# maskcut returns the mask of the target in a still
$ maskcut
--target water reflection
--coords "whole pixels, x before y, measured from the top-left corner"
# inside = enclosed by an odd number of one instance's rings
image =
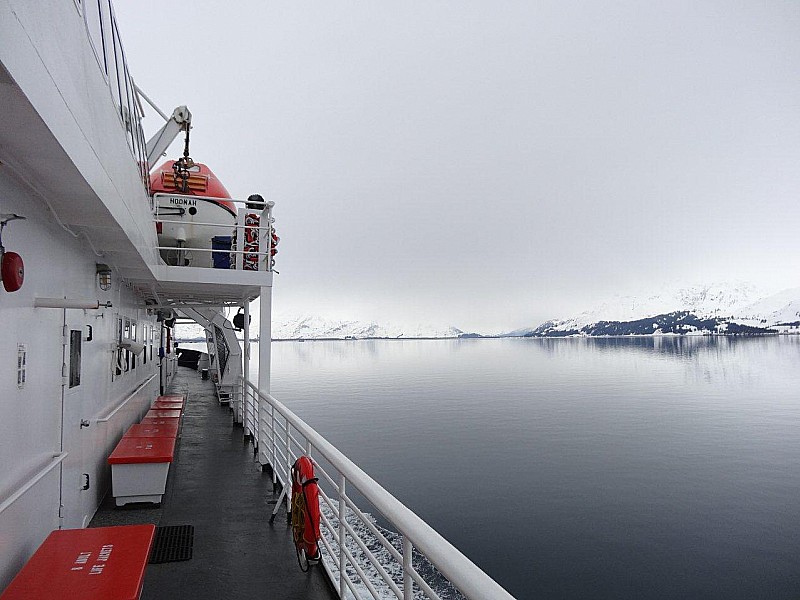
[[[795,503],[800,491],[800,405],[798,401],[800,341],[797,337],[741,338],[714,337],[662,338],[534,339],[407,341],[287,342],[273,344],[273,392],[518,597],[751,598],[770,590],[770,597],[796,597],[800,587],[800,516]]]
[[[711,598],[800,598],[800,396],[800,337],[667,337],[652,338],[530,339],[274,343],[273,348],[273,392],[518,597]]]

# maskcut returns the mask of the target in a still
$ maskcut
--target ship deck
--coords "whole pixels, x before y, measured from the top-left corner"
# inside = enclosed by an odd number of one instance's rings
[[[182,429],[161,507],[137,505],[115,509],[110,492],[89,526],[95,527],[128,524],[152,523],[158,526],[194,525],[193,557],[187,561],[149,564],[145,572],[142,600],[271,597],[291,599],[330,599],[339,597],[332,589],[321,565],[313,566],[306,574],[300,571],[283,508],[271,526],[268,521],[278,495],[267,472],[262,472],[240,425],[234,425],[229,407],[219,405],[211,381],[202,381],[196,371],[180,367],[167,393],[186,393],[187,400]]]

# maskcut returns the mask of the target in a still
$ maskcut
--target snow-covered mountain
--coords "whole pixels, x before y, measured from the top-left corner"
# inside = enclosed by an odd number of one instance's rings
[[[273,321],[272,328],[272,338],[278,340],[315,339],[353,339],[376,338],[407,339],[420,338],[455,338],[465,335],[463,331],[454,327],[437,327],[425,324],[405,325],[347,320],[337,320],[314,316],[294,316]],[[198,324],[180,324],[176,334],[178,341],[187,340],[206,339],[203,330]],[[252,329],[252,334],[257,336],[257,329]]]
[[[746,283],[716,283],[711,284],[677,287],[639,296],[618,296],[570,318],[551,320],[534,327],[520,329],[500,335],[512,337],[533,336],[656,334],[761,333],[775,325],[800,322],[800,288],[789,289],[773,295],[765,295],[754,286]],[[396,339],[480,337],[453,327],[439,327],[423,324],[404,325],[350,320],[340,320],[306,315],[277,318],[273,321],[272,336],[275,340],[318,339],[358,339],[373,338]],[[178,340],[205,339],[202,327],[193,324],[179,326],[176,336]],[[257,327],[251,330],[256,336]]]
[[[762,297],[761,293],[752,285],[745,283],[718,283],[712,284],[688,286],[662,290],[658,293],[645,296],[627,296],[614,298],[563,322],[565,326],[576,329],[602,321],[632,321],[655,315],[678,311],[687,311],[701,317],[725,315],[733,315],[740,308],[750,304]]]
[[[764,298],[737,310],[736,314],[737,320],[765,321],[769,325],[797,322],[800,318],[800,288],[792,288]]]
[[[465,332],[453,327],[437,327],[425,324],[401,325],[387,323],[365,322],[350,320],[336,320],[315,316],[300,316],[278,321],[273,323],[273,339],[327,339],[400,338],[457,338]]]
[[[510,336],[609,335],[610,331],[642,334],[646,328],[651,332],[690,333],[729,333],[758,332],[747,328],[763,328],[800,319],[800,287],[765,297],[755,286],[745,283],[717,283],[712,284],[678,287],[652,295],[616,297],[573,317],[548,321],[536,327],[509,332]]]
[[[205,333],[203,328],[199,325],[195,323],[177,323],[175,329],[175,338],[177,342],[188,341],[205,340]]]

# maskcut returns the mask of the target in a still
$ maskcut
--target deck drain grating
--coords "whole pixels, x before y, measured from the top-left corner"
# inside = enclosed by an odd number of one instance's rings
[[[194,526],[190,525],[183,525],[179,526],[157,526],[153,545],[150,556],[149,563],[154,564],[189,560],[192,558],[194,531]]]

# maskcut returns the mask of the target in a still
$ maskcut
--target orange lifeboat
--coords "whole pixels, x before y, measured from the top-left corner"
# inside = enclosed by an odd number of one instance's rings
[[[150,175],[150,189],[153,199],[161,257],[170,265],[212,267],[212,255],[211,250],[215,239],[228,240],[236,221],[236,208],[227,189],[206,164],[190,162],[187,168],[175,168],[176,161],[166,161]]]
[[[215,200],[217,204],[228,209],[232,215],[236,216],[236,208],[230,200],[231,196],[226,188],[207,165],[200,163],[194,163],[194,166],[189,168],[188,176],[185,181],[185,185],[182,177],[176,175],[174,167],[175,161],[167,161],[154,171],[150,177],[150,184],[151,196],[159,193],[189,195],[206,197]]]

